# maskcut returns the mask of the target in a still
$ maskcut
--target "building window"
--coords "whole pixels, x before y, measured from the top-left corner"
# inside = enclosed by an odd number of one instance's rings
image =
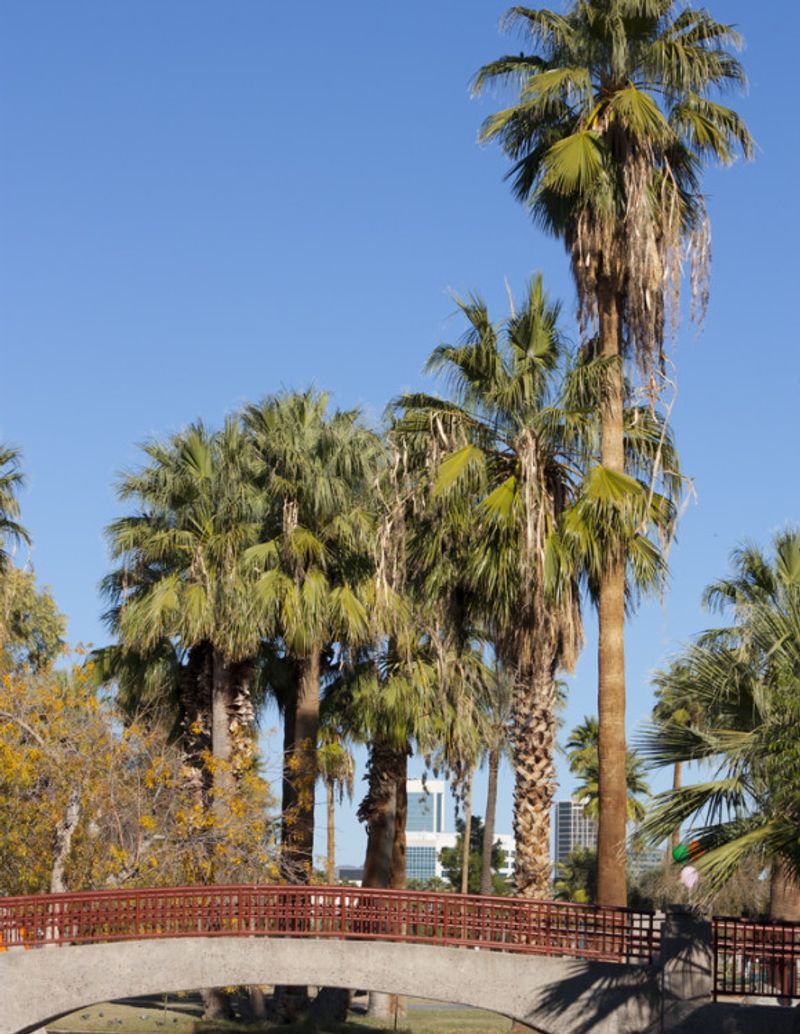
[[[441,827],[441,795],[437,794],[413,792],[408,794],[407,831],[412,832],[438,832]],[[438,812],[439,824],[437,828],[437,811]]]
[[[425,881],[433,879],[436,874],[436,849],[432,847],[417,847],[409,846],[406,850],[406,878]]]

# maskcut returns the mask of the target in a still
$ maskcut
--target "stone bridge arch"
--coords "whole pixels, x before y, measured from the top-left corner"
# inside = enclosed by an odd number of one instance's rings
[[[280,983],[355,987],[478,1007],[525,1022],[545,1034],[568,1034],[590,1030],[597,1034],[625,1031],[643,1032],[654,1029],[659,998],[654,972],[648,967],[414,944],[303,938],[233,937],[186,937],[64,947],[16,948],[0,954],[0,1034],[25,1034],[70,1012],[95,1003],[132,996],[232,984]]]

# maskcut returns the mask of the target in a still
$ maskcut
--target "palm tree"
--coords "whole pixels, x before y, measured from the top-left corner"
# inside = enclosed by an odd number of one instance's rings
[[[598,752],[599,726],[597,718],[588,716],[572,730],[565,746],[570,770],[580,781],[573,795],[574,799],[584,802],[584,812],[595,820],[599,813],[598,795]],[[627,780],[627,794],[626,815],[627,821],[638,823],[644,819],[646,811],[642,798],[649,796],[650,790],[644,776],[644,764],[636,750],[628,749],[626,762]]]
[[[16,496],[24,481],[24,476],[20,468],[21,456],[19,450],[7,445],[0,444],[0,574],[11,561],[6,549],[7,542],[30,544],[30,536],[18,519],[20,515],[19,504]]]
[[[510,740],[513,698],[513,682],[495,663],[492,682],[484,699],[484,746],[488,768],[487,795],[481,854],[481,871],[480,894],[485,895],[492,894],[492,855],[494,848],[494,839],[498,778],[501,761],[509,756],[511,744]]]
[[[453,401],[422,394],[404,396],[398,403],[404,414],[399,426],[412,445],[422,439],[428,452],[434,498],[440,501],[442,517],[432,510],[434,526],[445,529],[456,520],[468,526],[473,545],[453,558],[467,584],[490,603],[482,617],[499,661],[513,682],[513,742],[515,777],[514,826],[517,844],[515,881],[518,894],[544,897],[549,883],[549,820],[554,787],[555,680],[558,669],[572,665],[582,638],[576,581],[568,577],[555,581],[550,539],[560,518],[577,493],[571,426],[583,424],[583,414],[565,415],[554,404],[554,379],[564,350],[558,324],[559,306],[548,301],[539,275],[532,280],[523,309],[498,326],[492,324],[485,306],[478,298],[458,303],[469,328],[461,346],[442,346],[432,353],[427,369],[444,372],[453,389]]]
[[[654,842],[686,823],[693,824],[689,834],[705,853],[696,862],[710,891],[720,887],[749,857],[773,866],[771,912],[775,918],[800,919],[800,854],[796,845],[800,810],[796,781],[791,776],[798,764],[797,723],[800,718],[800,533],[794,530],[776,536],[772,559],[752,545],[733,553],[733,577],[713,583],[706,592],[705,601],[731,612],[733,624],[704,633],[656,681],[661,692],[680,697],[691,696],[697,708],[686,719],[665,715],[642,736],[642,752],[656,765],[696,761],[711,769],[708,779],[658,795],[641,832]]]
[[[692,289],[703,310],[707,297],[705,272],[711,248],[708,222],[699,176],[706,161],[730,162],[739,148],[749,157],[754,149],[748,130],[738,115],[710,95],[745,83],[744,71],[730,51],[741,43],[733,27],[714,21],[706,10],[689,8],[672,0],[573,0],[566,13],[515,6],[506,15],[506,25],[524,31],[534,51],[506,56],[482,67],[473,84],[477,93],[494,83],[513,83],[519,91],[515,104],[488,117],[481,131],[482,140],[497,140],[511,162],[512,189],[544,230],[563,240],[570,255],[582,326],[600,328],[592,347],[605,368],[600,463],[610,475],[625,473],[622,358],[628,351],[635,356],[646,389],[655,400],[665,382],[664,338],[670,312],[675,327],[685,252],[692,254]],[[606,540],[599,589],[598,703],[600,723],[599,903],[625,905],[625,869],[620,863],[625,843],[625,699],[624,642],[626,543]]]
[[[261,505],[248,464],[246,444],[239,422],[230,418],[220,432],[213,434],[197,423],[166,442],[152,442],[144,447],[151,463],[122,477],[118,491],[121,500],[136,502],[141,511],[113,522],[108,531],[113,556],[120,566],[103,583],[111,605],[106,618],[119,639],[118,667],[123,662],[135,671],[145,665],[158,685],[169,690],[182,712],[189,754],[198,760],[207,745],[213,756],[213,796],[218,818],[222,821],[238,775],[251,765],[254,710],[251,695],[255,659],[263,636],[255,594],[256,572],[245,551],[257,541],[262,526]],[[182,662],[174,657],[175,643],[183,655]],[[183,663],[182,675],[175,667]]]
[[[327,882],[332,885],[335,881],[335,807],[337,796],[340,804],[344,801],[345,794],[352,802],[354,787],[355,763],[353,755],[336,729],[323,727],[317,752],[319,771],[326,789],[327,839],[327,855],[326,874]]]
[[[118,497],[141,507],[138,513],[117,520],[107,529],[113,556],[120,566],[104,580],[104,591],[111,604],[106,619],[118,638],[118,647],[103,657],[109,672],[118,679],[125,703],[135,707],[150,700],[165,717],[178,713],[188,776],[201,814],[208,812],[213,831],[204,862],[206,878],[214,879],[220,846],[225,851],[225,829],[241,777],[253,764],[253,681],[263,633],[255,587],[257,571],[246,550],[258,542],[263,526],[263,504],[256,488],[247,443],[239,420],[231,417],[217,434],[198,423],[165,442],[153,441],[144,447],[150,464],[121,478]],[[203,991],[206,1019],[232,1016],[226,994],[217,988]]]
[[[321,678],[335,658],[369,640],[371,593],[373,588],[371,538],[375,525],[372,486],[381,456],[380,439],[361,424],[358,410],[328,412],[328,395],[310,390],[303,393],[273,396],[247,408],[243,417],[257,467],[257,480],[268,510],[261,541],[247,550],[246,557],[259,568],[255,592],[268,634],[279,641],[286,664],[294,672],[283,714],[286,726],[284,767],[283,838],[288,876],[308,880],[312,870],[315,784],[318,770],[316,756],[319,726]]]

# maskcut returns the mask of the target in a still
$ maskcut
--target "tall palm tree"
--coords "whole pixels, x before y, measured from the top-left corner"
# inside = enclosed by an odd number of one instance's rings
[[[696,863],[711,890],[723,884],[749,856],[773,867],[771,909],[774,918],[800,919],[800,853],[796,844],[800,805],[795,778],[798,757],[797,724],[800,717],[800,533],[793,529],[776,537],[772,559],[752,545],[733,553],[734,575],[711,585],[704,596],[709,604],[721,606],[733,616],[732,624],[703,633],[656,681],[661,691],[680,697],[691,695],[697,710],[679,720],[667,713],[642,736],[642,752],[656,765],[696,761],[711,769],[708,779],[659,794],[641,831],[655,841],[687,822],[692,824],[691,834],[705,852]]]
[[[515,880],[518,894],[544,897],[549,883],[549,820],[554,787],[555,679],[559,668],[571,666],[583,637],[574,578],[561,578],[556,591],[548,593],[547,582],[554,582],[550,536],[577,492],[570,420],[554,406],[554,378],[564,351],[558,324],[559,307],[547,299],[539,276],[532,279],[524,307],[499,326],[492,324],[484,304],[476,298],[458,304],[469,328],[461,346],[442,346],[432,353],[427,368],[444,373],[453,389],[453,400],[420,394],[404,396],[398,403],[404,414],[400,426],[411,440],[422,437],[428,444],[434,494],[451,516],[464,520],[477,535],[474,547],[458,560],[470,584],[492,603],[483,616],[500,662],[513,680],[513,742],[515,777],[514,827],[517,844]]]
[[[372,541],[375,523],[372,487],[381,456],[380,440],[361,424],[358,410],[328,412],[329,395],[310,390],[303,393],[276,395],[246,408],[243,418],[257,468],[257,479],[267,510],[261,541],[247,549],[247,559],[258,567],[256,594],[267,632],[279,642],[286,665],[294,672],[284,710],[286,729],[283,830],[287,876],[308,880],[312,871],[314,819],[314,791],[318,769],[316,755],[319,726],[321,678],[335,658],[369,640],[372,579]]]
[[[20,468],[21,456],[20,451],[8,445],[0,444],[0,574],[11,561],[6,548],[8,542],[30,544],[30,536],[19,520],[20,512],[17,493],[24,483],[24,476]]]
[[[670,313],[676,322],[685,251],[692,255],[692,289],[702,312],[707,296],[705,273],[711,246],[708,222],[699,176],[706,161],[730,162],[738,149],[750,157],[754,145],[740,116],[714,99],[720,91],[745,84],[743,68],[730,51],[741,43],[733,27],[715,21],[705,9],[694,9],[670,0],[573,0],[565,14],[515,5],[506,15],[506,26],[521,29],[532,46],[531,53],[505,56],[482,67],[474,81],[476,93],[494,83],[515,85],[515,104],[488,117],[480,133],[483,140],[497,140],[511,161],[512,189],[544,230],[563,240],[571,258],[582,326],[596,325],[595,352],[605,366],[600,463],[609,474],[624,474],[622,357],[629,352],[635,356],[646,390],[657,397],[665,377],[664,339]],[[624,866],[620,864],[625,842],[625,700],[624,641],[626,543],[606,541],[599,590],[598,702],[600,725],[599,903],[623,905],[626,901]]]

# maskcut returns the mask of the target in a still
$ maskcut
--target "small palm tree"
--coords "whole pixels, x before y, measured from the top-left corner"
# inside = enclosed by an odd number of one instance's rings
[[[317,760],[320,774],[326,789],[327,843],[326,877],[329,884],[335,883],[335,808],[337,797],[340,805],[346,797],[352,802],[354,789],[355,761],[352,753],[335,729],[324,728],[317,751]]]
[[[30,536],[19,520],[20,512],[17,494],[24,483],[24,476],[20,468],[21,456],[19,450],[7,445],[0,444],[0,574],[11,561],[6,547],[10,541],[16,545],[23,543],[30,544]]]
[[[690,834],[704,852],[696,863],[710,891],[722,886],[747,858],[773,866],[771,910],[775,918],[800,919],[800,854],[796,846],[800,807],[795,780],[790,777],[798,762],[797,725],[800,714],[800,533],[794,530],[777,535],[772,558],[750,545],[733,555],[733,576],[710,585],[705,600],[731,613],[732,624],[703,633],[656,681],[661,692],[680,698],[691,696],[696,709],[685,719],[662,713],[641,738],[642,753],[656,765],[696,762],[711,770],[707,779],[656,795],[641,832],[655,842],[684,824],[690,824]]]
[[[593,716],[584,718],[583,722],[573,729],[565,746],[570,771],[580,782],[573,795],[575,799],[584,802],[584,812],[593,819],[597,819],[599,811],[598,747],[599,727],[597,719]],[[646,813],[644,801],[650,794],[649,784],[645,781],[643,760],[635,750],[627,749],[627,796],[626,815],[629,822],[641,823]]]
[[[605,364],[600,463],[611,476],[624,473],[624,382],[621,361],[627,351],[635,355],[647,391],[656,396],[664,380],[664,338],[670,310],[676,320],[685,253],[693,255],[692,288],[702,312],[707,296],[706,277],[710,236],[699,176],[708,161],[731,162],[738,149],[750,157],[754,145],[740,116],[714,99],[720,91],[745,84],[744,71],[731,52],[741,41],[733,27],[715,21],[708,12],[669,0],[573,0],[564,14],[544,8],[511,7],[505,25],[523,31],[531,46],[531,52],[505,56],[484,66],[474,80],[476,93],[493,84],[513,84],[516,102],[486,119],[481,134],[483,140],[497,140],[511,162],[512,189],[544,230],[562,240],[569,252],[583,326],[597,325],[594,353]],[[625,905],[626,895],[623,857],[625,838],[624,634],[626,543],[606,536],[598,587],[600,756],[599,903]]]

